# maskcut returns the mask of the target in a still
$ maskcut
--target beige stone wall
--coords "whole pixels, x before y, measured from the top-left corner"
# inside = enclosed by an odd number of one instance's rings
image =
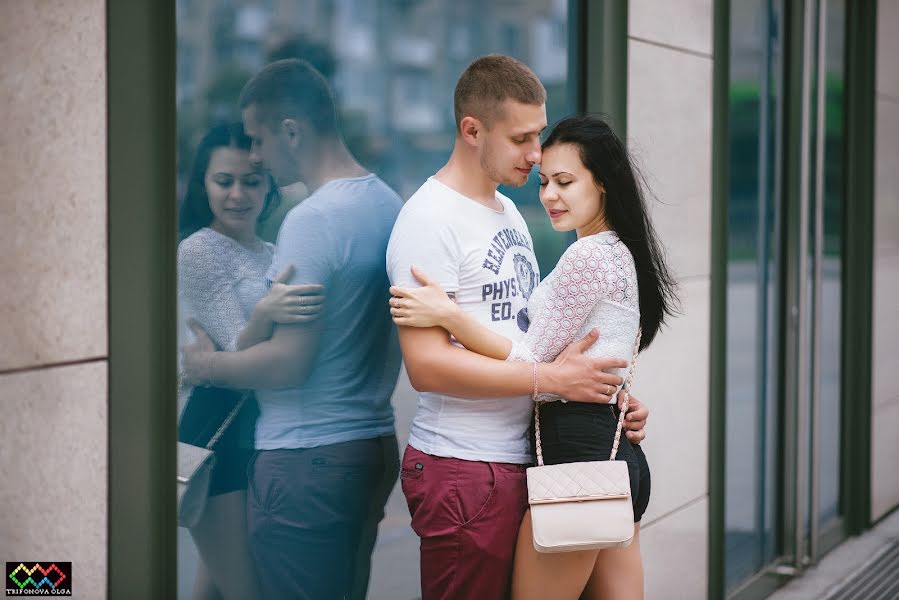
[[[4,1],[0,6],[0,88],[4,117],[0,135],[0,172],[4,186],[0,199],[0,271],[3,283],[0,304],[0,443],[0,560],[71,560],[75,594],[88,599],[106,596],[107,454],[107,263],[105,3],[101,0]]]
[[[879,0],[878,10],[875,128],[875,168],[874,235],[872,387],[872,518],[877,519],[899,505],[899,480],[896,476],[896,465],[899,461],[899,383],[899,314],[899,184],[899,76],[896,58],[899,53],[899,39],[894,35],[899,23],[899,3],[892,0]]]
[[[629,145],[658,201],[651,202],[653,220],[668,252],[671,265],[679,283],[683,314],[674,319],[642,357],[634,391],[637,396],[652,407],[651,430],[644,446],[652,472],[652,499],[643,521],[641,540],[646,577],[646,598],[689,599],[705,598],[707,589],[708,493],[708,419],[710,291],[712,95],[712,0],[680,0],[662,3],[651,0],[631,0],[629,5],[628,128]],[[690,387],[672,395],[672,382],[686,380]]]

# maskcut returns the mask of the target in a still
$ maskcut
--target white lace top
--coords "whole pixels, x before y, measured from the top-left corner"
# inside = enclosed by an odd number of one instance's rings
[[[529,329],[523,339],[514,343],[508,360],[531,362],[552,362],[569,344],[582,338],[594,327],[600,330],[599,340],[585,352],[589,356],[622,358],[630,362],[639,325],[639,303],[636,271],[631,253],[614,231],[607,231],[580,239],[569,247],[560,259],[556,267],[534,290],[528,302]],[[540,393],[539,400],[550,401],[560,398]],[[628,369],[616,369],[616,374],[625,379]],[[616,402],[617,394],[611,400]]]
[[[234,351],[238,336],[249,319],[257,302],[267,293],[266,274],[272,262],[274,246],[264,242],[259,251],[253,251],[231,238],[208,228],[203,228],[182,241],[178,250],[178,289],[185,318],[195,318],[222,351]]]

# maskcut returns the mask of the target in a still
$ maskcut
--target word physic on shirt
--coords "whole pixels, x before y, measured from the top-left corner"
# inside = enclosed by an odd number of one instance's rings
[[[514,277],[485,284],[482,287],[482,301],[492,300],[491,309],[491,321],[501,321],[513,319],[512,308],[512,303],[506,299],[517,297],[520,294],[517,277]]]

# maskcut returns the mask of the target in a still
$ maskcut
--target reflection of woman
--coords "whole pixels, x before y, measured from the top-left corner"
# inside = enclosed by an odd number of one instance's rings
[[[643,203],[639,184],[623,146],[605,122],[591,117],[573,117],[560,122],[543,145],[540,198],[556,231],[577,231],[578,240],[564,253],[555,269],[532,292],[528,304],[530,326],[524,339],[516,344],[486,328],[457,307],[438,286],[421,273],[415,275],[426,286],[414,289],[392,288],[391,311],[397,324],[422,327],[443,326],[466,348],[494,358],[534,362],[552,362],[565,347],[597,327],[602,334],[587,354],[631,359],[638,329],[642,329],[641,349],[651,343],[674,302],[673,284]],[[514,598],[643,598],[643,584],[638,525],[649,499],[649,469],[640,446],[622,442],[616,459],[628,461],[636,530],[633,543],[625,548],[550,554],[537,553],[533,545],[529,511],[523,520],[516,549],[512,593]],[[617,393],[609,407],[600,404],[550,402],[540,408],[542,449],[546,464],[609,459],[617,422]],[[626,377],[626,369],[617,374]]]
[[[179,296],[185,316],[200,325],[222,350],[233,351],[270,337],[274,323],[297,322],[314,317],[320,307],[318,298],[298,297],[311,286],[286,286],[276,281],[268,295],[265,276],[272,262],[273,246],[256,237],[256,225],[277,205],[278,189],[250,160],[250,141],[239,124],[218,126],[209,131],[199,145],[180,214],[181,241],[178,251]],[[253,430],[257,409],[254,400],[249,399],[214,448],[217,456],[204,516],[191,532],[201,557],[194,592],[194,598],[256,598],[258,586],[247,542],[246,514],[247,464],[253,454]],[[192,395],[185,410],[196,419],[199,395]],[[229,391],[204,389],[205,395],[218,394],[224,403]],[[183,419],[179,438],[189,442],[193,432],[186,431]]]

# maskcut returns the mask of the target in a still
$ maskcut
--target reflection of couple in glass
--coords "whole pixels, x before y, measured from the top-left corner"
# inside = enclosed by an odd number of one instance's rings
[[[316,319],[298,323],[281,322],[246,345],[224,343],[195,328],[198,341],[184,352],[183,369],[189,382],[255,391],[260,413],[255,428],[255,455],[249,460],[245,535],[258,575],[262,598],[321,598],[362,597],[367,586],[370,557],[385,504],[398,474],[398,453],[390,398],[396,382],[401,360],[394,327],[387,309],[388,283],[384,260],[388,239],[402,201],[387,185],[361,167],[347,150],[339,134],[333,98],[324,79],[304,62],[290,60],[274,63],[255,76],[244,88],[240,102],[246,131],[252,140],[252,151],[241,155],[241,167],[261,178],[260,162],[282,187],[301,180],[312,193],[290,212],[281,226],[275,251],[258,246],[267,256],[256,261],[259,268],[227,289],[239,296],[242,287],[255,288],[281,275],[281,311],[309,302],[322,304]],[[231,217],[252,224],[248,200],[235,198],[224,204]],[[222,594],[231,597],[246,597],[230,589],[220,569],[211,577]],[[209,258],[218,260],[223,254],[211,246]],[[216,176],[217,171],[207,168],[207,186]],[[257,243],[250,226],[247,237],[252,245]],[[236,527],[236,521],[223,525],[222,530]],[[204,562],[208,553],[198,544]],[[321,288],[288,287],[307,284]]]
[[[289,213],[281,228],[273,258],[259,258],[244,275],[231,268],[229,289],[242,308],[229,338],[194,327],[199,341],[184,351],[184,373],[189,382],[256,391],[259,409],[253,458],[240,458],[249,468],[245,531],[233,535],[237,546],[247,540],[265,598],[364,598],[377,526],[399,469],[390,397],[397,379],[400,355],[390,312],[397,321],[407,370],[421,397],[402,467],[402,481],[416,533],[421,537],[422,598],[504,598],[512,588],[515,597],[602,597],[638,597],[643,594],[638,542],[623,550],[538,556],[529,542],[524,467],[534,461],[527,434],[533,413],[532,392],[575,401],[548,404],[542,409],[546,460],[560,462],[608,458],[607,433],[637,327],[643,327],[643,346],[651,341],[671,303],[671,287],[626,152],[606,125],[595,119],[566,120],[547,140],[541,169],[542,197],[557,230],[576,230],[580,238],[541,285],[528,229],[516,208],[495,187],[524,184],[533,165],[541,162],[540,132],[546,125],[544,88],[528,68],[509,57],[491,56],[476,60],[461,77],[455,93],[456,145],[448,163],[412,197],[400,214],[401,199],[353,159],[339,135],[332,98],[322,78],[301,61],[280,61],[265,68],[246,85],[240,101],[245,127],[254,144],[233,175],[255,174],[267,186],[257,167],[260,161],[282,186],[302,180],[313,194]],[[630,466],[637,521],[648,500],[648,469],[638,446],[624,443],[619,455]],[[627,438],[639,443],[647,410],[632,396]],[[227,234],[243,252],[272,252],[253,237]],[[559,287],[569,276],[593,283],[566,296]],[[225,201],[222,214],[234,219],[249,203]],[[207,563],[213,581],[226,596],[228,579]],[[215,249],[217,213],[210,193],[213,218],[206,235]],[[259,274],[278,282],[265,297]],[[207,190],[219,172],[210,163],[205,170]],[[213,262],[229,256],[220,246],[206,257]],[[561,322],[553,319],[553,308],[576,315]],[[387,271],[396,286],[389,313]],[[182,289],[197,280],[181,277]],[[221,520],[221,531],[237,525]],[[591,328],[604,330],[598,342]]]
[[[272,263],[273,247],[256,236],[257,223],[265,220],[279,201],[278,189],[268,177],[250,163],[250,140],[240,124],[216,126],[204,136],[198,147],[179,216],[180,242],[178,256],[179,294],[182,310],[195,326],[203,329],[219,348],[229,351],[242,349],[270,336],[274,323],[299,322],[316,317],[322,299],[307,295],[322,288],[318,286],[288,286],[277,282],[266,292],[265,277]],[[213,590],[222,589],[224,597],[252,597],[256,592],[254,572],[246,540],[246,468],[253,455],[253,431],[257,414],[255,401],[250,399],[237,408],[238,413],[216,445],[216,460],[203,519],[190,531],[202,558],[197,573],[194,596],[198,598],[217,597]],[[194,387],[179,425],[179,440],[204,446],[215,424],[241,400],[241,394],[218,388]]]

